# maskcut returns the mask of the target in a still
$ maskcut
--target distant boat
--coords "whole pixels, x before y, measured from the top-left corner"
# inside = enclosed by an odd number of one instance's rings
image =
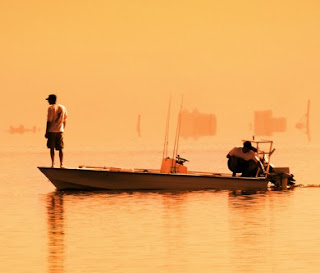
[[[285,132],[287,127],[286,123],[286,119],[284,117],[276,118],[272,116],[272,110],[267,110],[265,111],[255,111],[254,114],[254,135],[257,136],[271,136],[274,134],[272,133],[281,132]]]
[[[310,100],[308,100],[307,105],[307,109],[306,114],[303,115],[303,116],[297,124],[296,122],[296,128],[302,131],[307,135],[308,141],[311,141],[310,124]]]
[[[27,128],[23,126],[25,125],[19,125],[21,126],[17,127],[10,126],[8,132],[11,134],[22,134],[30,132],[35,133],[41,130],[39,129],[41,128],[37,128],[36,126],[31,127],[33,128]]]

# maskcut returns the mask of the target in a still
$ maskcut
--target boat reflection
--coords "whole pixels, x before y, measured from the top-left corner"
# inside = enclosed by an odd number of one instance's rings
[[[60,273],[64,272],[64,260],[65,256],[64,249],[64,215],[63,198],[63,194],[56,192],[47,194],[47,201],[46,199],[47,204],[48,236],[48,267],[49,265],[48,272],[51,273]]]
[[[83,267],[88,272],[154,272],[161,269],[165,272],[209,272],[213,268],[218,267],[218,272],[254,272],[255,267],[262,266],[265,272],[272,272],[272,263],[265,264],[265,256],[274,257],[273,252],[277,250],[269,243],[267,235],[271,236],[273,216],[281,207],[286,206],[287,199],[283,199],[284,204],[279,203],[277,192],[268,192],[249,195],[240,195],[225,191],[201,191],[165,192],[161,191],[75,192],[51,193],[47,195],[48,243],[48,273],[69,272],[71,267],[76,272],[82,272]],[[199,270],[198,264],[203,265]],[[185,259],[190,256],[194,259]],[[246,266],[249,260],[251,265]]]

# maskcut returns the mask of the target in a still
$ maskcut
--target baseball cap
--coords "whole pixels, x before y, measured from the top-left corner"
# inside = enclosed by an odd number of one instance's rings
[[[49,97],[45,99],[49,101],[50,100],[56,100],[56,95],[55,94],[51,94],[48,96]]]
[[[252,145],[250,141],[246,141],[243,143],[243,147],[249,148],[251,150],[255,152],[258,150],[254,147]]]

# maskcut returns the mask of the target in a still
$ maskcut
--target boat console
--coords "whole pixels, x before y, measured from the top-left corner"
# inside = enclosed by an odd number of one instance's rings
[[[187,167],[183,165],[183,163],[188,161],[187,159],[181,158],[178,154],[176,158],[176,159],[171,158],[169,157],[163,158],[161,166],[160,173],[174,173],[187,174]]]

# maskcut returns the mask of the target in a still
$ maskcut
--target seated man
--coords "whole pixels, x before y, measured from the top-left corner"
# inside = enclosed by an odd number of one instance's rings
[[[250,141],[245,141],[243,145],[243,147],[236,147],[234,148],[228,153],[227,158],[229,158],[228,163],[228,168],[233,172],[233,176],[236,176],[236,173],[242,173],[241,177],[252,177],[256,176],[259,164],[259,161],[255,155],[256,149],[252,146]]]

